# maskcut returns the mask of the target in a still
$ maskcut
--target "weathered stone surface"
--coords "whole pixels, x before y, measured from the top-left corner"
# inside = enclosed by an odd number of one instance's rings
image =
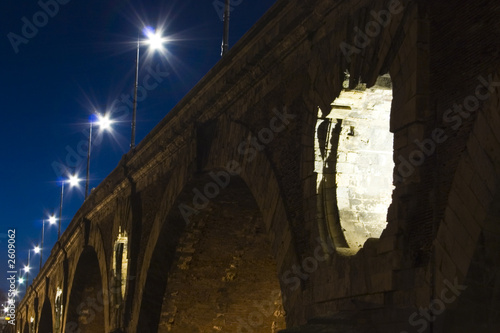
[[[316,0],[279,0],[262,19],[136,147],[122,158],[116,169],[90,194],[52,251],[46,263],[17,308],[17,330],[23,333],[44,332],[52,326],[55,332],[154,332],[163,331],[202,332],[225,331],[273,332],[281,328],[283,315],[289,332],[413,332],[500,332],[499,224],[500,216],[500,115],[500,56],[500,4],[495,0],[467,1],[360,0],[356,1]],[[378,117],[368,104],[353,112],[349,121],[366,118],[360,128],[369,142],[386,141],[389,132],[379,135],[373,129],[388,125],[395,139],[390,154],[394,162],[393,189],[386,220],[381,219],[386,208],[372,210],[373,198],[360,196],[364,188],[380,186],[388,175],[369,163],[391,165],[379,153],[361,160],[354,146],[325,145],[324,122],[341,93],[360,87],[388,86],[379,79],[388,73],[393,84],[389,119]],[[340,220],[339,203],[360,208],[348,212],[355,235],[367,234],[350,243]],[[277,306],[271,317],[253,313],[253,301]],[[318,162],[324,173],[339,180],[319,189]],[[244,220],[245,202],[252,202],[252,221]],[[339,151],[331,160],[321,158],[326,150]],[[281,300],[269,293],[280,286]],[[363,228],[352,222],[361,216],[365,220]],[[229,224],[243,219],[241,230]],[[329,168],[332,160],[339,161],[338,169]],[[370,171],[379,175],[369,178],[361,174]],[[343,179],[336,174],[342,171],[350,176]],[[348,137],[352,125],[342,133]]]

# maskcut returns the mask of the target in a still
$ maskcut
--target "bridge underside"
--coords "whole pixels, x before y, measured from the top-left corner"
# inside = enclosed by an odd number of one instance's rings
[[[91,193],[50,255],[45,266],[18,307],[17,330],[24,332],[134,332],[322,332],[500,332],[500,134],[500,57],[500,5],[496,0],[462,1],[362,0],[358,1],[306,0],[278,0],[256,26],[227,54],[173,110],[165,110],[166,118],[133,150],[124,156],[115,170]]]

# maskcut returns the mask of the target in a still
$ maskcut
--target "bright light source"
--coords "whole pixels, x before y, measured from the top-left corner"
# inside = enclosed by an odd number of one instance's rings
[[[80,180],[76,174],[74,175],[70,175],[68,181],[68,182],[70,185],[70,187],[78,186],[78,184]]]
[[[35,246],[34,251],[36,254],[40,253],[40,247],[39,246]]]
[[[144,27],[144,33],[147,37],[148,38],[147,42],[153,50],[159,50],[163,48],[163,43],[167,41],[162,37],[161,32],[162,31],[154,31],[154,29],[150,27],[146,27],[145,29]]]
[[[22,277],[18,279],[18,283],[21,284],[25,283],[24,282],[24,277],[23,279]]]
[[[106,114],[103,116],[99,114],[97,114],[97,119],[98,117],[97,124],[101,130],[106,130],[110,128],[113,121],[110,119],[108,114]]]
[[[49,217],[49,224],[56,224],[57,220],[55,216],[53,215]]]
[[[24,267],[25,272],[29,272],[30,268],[30,266],[26,265]]]

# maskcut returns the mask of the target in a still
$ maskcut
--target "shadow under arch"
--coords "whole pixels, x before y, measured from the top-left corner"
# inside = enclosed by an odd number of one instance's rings
[[[54,331],[53,328],[52,311],[52,307],[49,299],[47,297],[44,301],[40,317],[40,320],[38,328],[38,332],[41,333],[51,333]]]
[[[479,236],[464,282],[458,284],[456,279],[448,284],[448,288],[437,295],[438,299],[434,300],[433,314],[436,318],[436,328],[441,328],[445,332],[463,333],[474,332],[493,333],[500,332],[500,227],[497,223],[500,219],[500,187],[498,187],[496,196],[490,206],[487,217],[484,223],[485,227]]]
[[[251,330],[255,332],[267,332],[285,328],[285,321],[276,266],[261,213],[248,187],[240,177],[234,176],[219,180],[228,183],[227,187],[218,190],[206,184],[215,184],[214,179],[206,174],[197,178],[185,186],[163,223],[149,266],[140,309],[138,327],[147,332],[181,332],[218,330],[224,332],[242,332]],[[199,204],[194,215],[180,207],[193,206],[193,196],[198,193]]]
[[[103,301],[103,289],[101,272],[97,255],[93,247],[86,245],[80,256],[75,273],[74,278],[69,296],[65,328],[65,332],[78,332],[82,333],[89,332],[105,332],[105,319]]]

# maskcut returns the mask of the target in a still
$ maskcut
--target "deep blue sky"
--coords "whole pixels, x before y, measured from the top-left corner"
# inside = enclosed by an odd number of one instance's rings
[[[114,100],[119,99],[121,94],[131,94],[134,80],[135,45],[138,32],[144,24],[155,26],[161,24],[172,41],[166,45],[168,53],[146,57],[147,46],[141,47],[141,60],[140,85],[149,68],[171,73],[157,87],[147,92],[147,97],[138,104],[136,144],[140,141],[172,108],[219,60],[223,25],[213,0],[182,0],[163,1],[141,0],[59,0],[58,12],[44,24],[44,16],[39,14],[42,9],[37,0],[5,0],[0,3],[1,51],[1,104],[2,128],[0,132],[2,145],[0,208],[0,276],[7,275],[7,229],[16,228],[17,269],[26,263],[28,249],[40,242],[42,218],[59,211],[60,185],[54,163],[67,166],[68,150],[78,152],[79,144],[85,142],[89,116],[94,109],[103,113],[112,109]],[[105,132],[101,142],[93,147],[90,171],[90,187],[96,187],[117,165],[121,156],[129,150],[131,109],[124,101],[114,105],[116,109],[121,106],[122,122],[114,124],[113,136]],[[231,14],[230,47],[274,4],[275,0],[232,0],[234,7]],[[65,190],[62,226],[63,231],[84,200],[83,181],[80,189]],[[57,239],[57,227],[51,226],[46,229],[44,260]],[[25,28],[23,37],[23,16],[31,23],[38,19],[37,33]],[[84,178],[87,158],[81,157],[76,167]],[[35,256],[32,260],[37,272],[39,256]],[[5,290],[7,285],[3,276],[0,288]],[[69,159],[70,165],[75,164],[76,159]],[[41,0],[43,4],[53,0]],[[12,44],[17,42],[18,51]]]

